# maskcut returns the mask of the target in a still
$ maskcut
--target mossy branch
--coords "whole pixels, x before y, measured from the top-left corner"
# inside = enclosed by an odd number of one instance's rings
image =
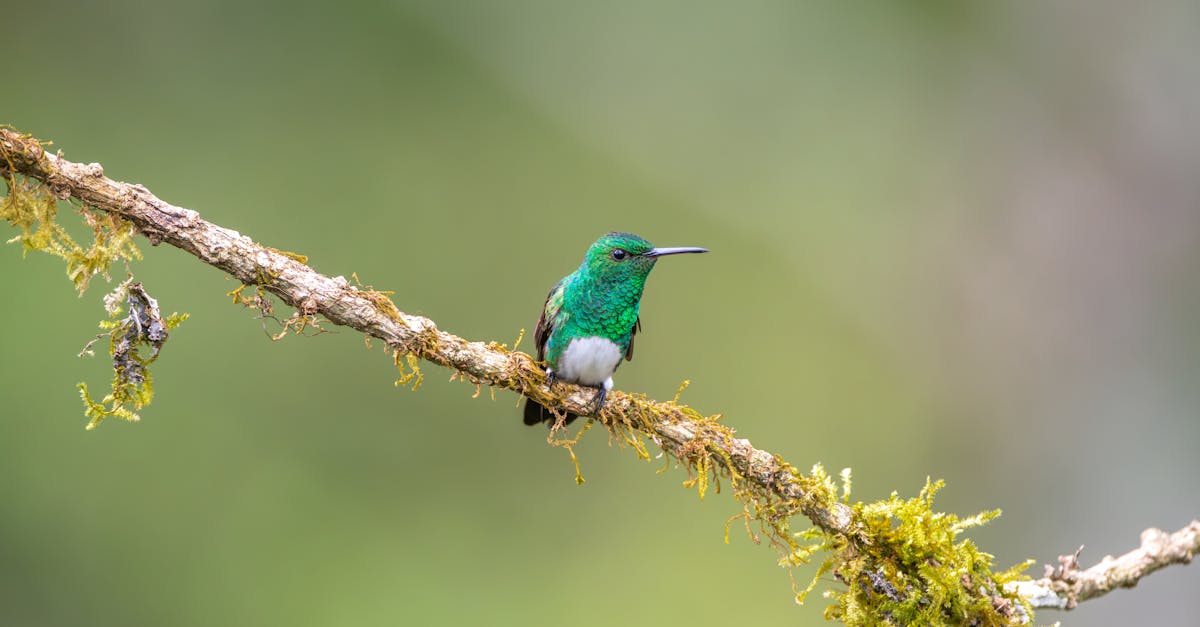
[[[941,483],[928,483],[918,498],[904,500],[897,497],[871,504],[849,503],[849,472],[843,472],[841,497],[834,481],[817,465],[806,475],[778,456],[755,447],[718,421],[674,400],[660,403],[642,395],[613,391],[599,420],[642,457],[649,458],[644,439],[650,440],[685,466],[702,497],[711,482],[727,479],[745,509],[739,516],[754,539],[760,532],[783,553],[782,565],[805,564],[818,550],[828,552],[817,574],[832,573],[846,588],[826,593],[834,602],[825,615],[852,624],[898,623],[995,625],[1026,624],[1034,607],[1065,607],[1104,592],[1103,586],[1083,583],[1069,589],[1052,581],[1020,581],[1022,565],[1001,573],[991,571],[991,556],[958,537],[963,530],[999,515],[994,511],[963,519],[932,511],[932,498]],[[313,270],[301,256],[264,246],[237,232],[202,220],[197,212],[163,202],[143,186],[107,179],[100,164],[78,164],[44,150],[42,142],[11,129],[0,128],[0,174],[12,189],[18,175],[41,183],[60,199],[74,198],[123,224],[131,225],[154,245],[166,242],[225,272],[258,292],[254,299],[235,292],[235,301],[259,304],[268,314],[267,291],[297,310],[297,319],[305,323],[317,315],[385,342],[401,373],[400,384],[420,381],[418,359],[445,366],[472,383],[511,390],[555,410],[586,414],[591,392],[574,386],[546,387],[545,373],[531,357],[494,342],[473,342],[439,329],[432,320],[400,311],[385,293]],[[1171,558],[1137,570],[1126,569],[1115,585],[1126,585],[1164,564],[1184,561],[1176,551]],[[791,533],[788,523],[797,513],[807,517],[816,528],[807,532]],[[554,431],[549,439],[570,449],[573,440],[555,440]],[[1089,569],[1070,581],[1088,582]]]

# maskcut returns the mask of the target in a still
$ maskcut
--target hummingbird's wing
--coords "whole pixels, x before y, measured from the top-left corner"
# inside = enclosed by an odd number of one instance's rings
[[[625,354],[625,361],[631,361],[633,355],[634,337],[637,332],[641,330],[640,316],[635,320],[635,324],[631,330],[629,344]]]
[[[537,359],[544,362],[547,343],[559,316],[563,304],[566,278],[555,284],[548,294],[534,331],[534,339],[537,346]],[[541,406],[531,399],[526,399],[523,414],[523,421],[527,426],[544,422],[553,424],[556,418],[555,414]],[[574,414],[567,413],[565,421],[567,425],[575,418]]]
[[[546,345],[559,312],[563,306],[565,278],[555,284],[548,294],[534,332],[534,338],[537,349],[537,357],[539,361],[544,360]]]

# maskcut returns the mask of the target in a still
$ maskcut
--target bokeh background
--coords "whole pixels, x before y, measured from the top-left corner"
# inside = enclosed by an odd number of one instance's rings
[[[307,254],[316,269],[395,291],[396,304],[465,337],[510,342],[533,325],[548,286],[576,266],[590,240],[609,229],[632,230],[661,245],[707,245],[713,254],[664,261],[649,282],[637,358],[618,372],[617,387],[668,399],[685,377],[693,382],[682,398],[799,466],[853,467],[858,499],[916,494],[928,475],[948,480],[938,507],[963,514],[999,506],[1005,516],[970,535],[1003,566],[1032,557],[1044,563],[1085,543],[1084,562],[1133,548],[1143,527],[1178,528],[1200,513],[1200,287],[1200,10],[1194,2],[895,3],[231,2],[41,2],[4,2],[0,119],[181,205],[270,245]],[[738,510],[727,494],[698,500],[678,470],[662,474],[594,432],[579,450],[587,484],[578,488],[569,458],[520,421],[514,394],[480,395],[432,365],[418,393],[394,388],[391,362],[351,331],[270,343],[253,314],[227,302],[235,283],[176,249],[145,247],[135,271],[166,309],[192,312],[156,364],[158,398],[137,426],[112,420],[87,433],[74,383],[103,388],[110,376],[105,359],[76,359],[102,314],[103,283],[77,299],[58,260],[1,247],[3,355],[0,367],[0,623],[8,626],[821,624],[822,598],[798,608],[774,553],[737,533],[722,543],[723,521]],[[1041,613],[1038,623],[1195,625],[1200,618],[1200,566],[1172,568],[1069,614]]]

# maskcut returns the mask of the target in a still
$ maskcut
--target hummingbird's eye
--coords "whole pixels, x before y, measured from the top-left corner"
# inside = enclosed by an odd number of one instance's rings
[[[624,259],[629,255],[625,250],[619,249],[615,249],[611,252],[611,256],[615,261],[620,261]]]

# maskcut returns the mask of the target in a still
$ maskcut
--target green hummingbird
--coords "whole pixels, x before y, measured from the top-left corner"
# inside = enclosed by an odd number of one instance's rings
[[[630,360],[633,354],[633,336],[640,329],[639,306],[646,280],[659,257],[683,253],[705,253],[706,249],[693,247],[657,248],[639,236],[622,232],[611,232],[600,237],[589,248],[580,267],[559,281],[549,292],[534,333],[539,361],[545,362],[549,385],[562,381],[595,388],[597,392],[591,406],[593,414],[602,408],[607,392],[613,388],[612,376],[623,358]],[[524,424],[531,425],[555,420],[553,413],[531,400],[527,400],[524,409]],[[566,424],[577,416],[567,413]]]

